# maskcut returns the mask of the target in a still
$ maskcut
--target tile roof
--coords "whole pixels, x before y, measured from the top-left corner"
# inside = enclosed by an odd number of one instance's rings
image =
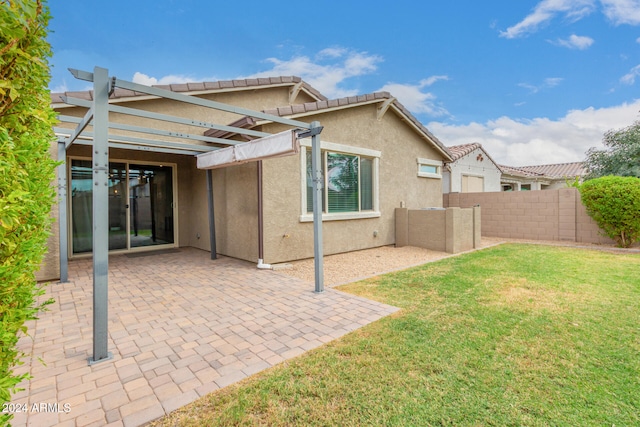
[[[293,86],[299,83],[301,83],[305,91],[320,101],[327,100],[327,98],[314,88],[297,76],[282,76],[265,78],[229,80],[210,82],[199,82],[164,85],[153,85],[152,87],[168,90],[175,92],[212,92],[234,90],[241,90],[249,88],[274,86],[289,85]],[[61,97],[66,96],[92,101],[93,99],[93,90],[87,91],[76,91],[50,94],[52,103],[62,103]],[[143,93],[124,89],[116,88],[110,99],[124,99],[137,97],[150,96]]]
[[[542,165],[526,166],[514,167],[501,165],[505,173],[516,176],[529,177],[541,177],[555,179],[579,176],[583,176],[587,173],[582,162],[572,162],[570,163],[566,163]]]
[[[502,166],[497,164],[493,158],[489,154],[482,146],[481,144],[476,142],[477,143],[472,143],[453,146],[447,147],[451,155],[454,162],[478,149],[482,150],[482,151],[491,162],[503,173]]]
[[[518,167],[507,166],[505,165],[500,165],[500,169],[501,168],[504,174],[515,176],[526,177],[544,177],[543,174],[532,171],[528,171]]]
[[[368,94],[321,101],[301,104],[297,104],[276,108],[264,110],[264,113],[282,117],[283,116],[290,116],[310,114],[324,110],[339,108],[349,108],[361,104],[370,103],[378,101],[381,102],[389,100],[401,115],[429,138],[446,156],[451,156],[450,152],[444,144],[434,135],[411,113],[396,99],[388,92],[383,91]]]
[[[568,177],[583,176],[586,174],[586,170],[582,162],[573,162],[569,163],[565,163],[544,165],[527,166],[519,167],[521,170],[538,173],[551,178],[563,178]]]
[[[466,144],[454,146],[447,147],[452,156],[453,162],[461,158],[477,149],[483,147],[478,143],[469,143],[471,144]]]

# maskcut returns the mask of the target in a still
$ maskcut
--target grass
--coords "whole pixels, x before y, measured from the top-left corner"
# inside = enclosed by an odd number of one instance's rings
[[[401,311],[295,359],[212,394],[164,418],[154,425],[326,425],[357,426],[364,425],[547,426],[640,425],[640,256],[546,246],[509,244],[346,285],[341,290],[400,307]]]

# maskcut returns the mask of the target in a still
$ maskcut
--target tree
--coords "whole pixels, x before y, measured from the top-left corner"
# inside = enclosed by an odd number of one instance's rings
[[[14,370],[24,355],[16,347],[19,336],[26,333],[25,321],[35,318],[48,302],[39,303],[37,298],[45,292],[35,279],[35,272],[39,267],[45,252],[51,222],[50,211],[55,199],[54,182],[56,164],[48,154],[54,136],[52,128],[56,115],[50,107],[50,97],[47,88],[50,77],[48,59],[51,55],[51,48],[46,40],[49,12],[42,0],[0,0],[0,404],[8,402],[22,380],[28,378],[28,374],[16,375]],[[12,414],[0,414],[0,424],[8,423]]]
[[[588,214],[594,219],[605,235],[613,239],[622,247],[629,247],[640,239],[640,178],[630,177],[607,176],[588,180],[579,186],[582,202],[586,206]]]
[[[587,158],[585,161],[585,166],[588,172],[585,180],[611,175],[640,177],[640,121],[636,121],[633,125],[622,129],[608,131],[604,136],[603,143],[606,149],[600,149],[592,148],[587,151]]]

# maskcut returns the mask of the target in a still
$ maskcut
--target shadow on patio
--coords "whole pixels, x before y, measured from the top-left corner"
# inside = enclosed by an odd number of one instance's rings
[[[21,338],[20,348],[33,357],[16,371],[32,373],[33,379],[21,385],[26,390],[14,396],[12,404],[25,404],[26,413],[16,413],[12,424],[46,426],[58,425],[81,426],[106,424],[136,426],[162,416],[211,392],[319,346],[398,310],[392,307],[330,289],[321,294],[313,294],[313,284],[272,271],[258,270],[254,264],[227,258],[210,261],[208,252],[184,247],[174,252],[141,256],[119,255],[110,257],[109,274],[109,349],[114,358],[88,367],[87,359],[92,355],[92,267],[90,258],[69,263],[69,283],[48,285],[47,295],[57,301],[35,322],[29,322],[29,331],[33,338]],[[33,404],[58,404],[58,412],[37,412]]]

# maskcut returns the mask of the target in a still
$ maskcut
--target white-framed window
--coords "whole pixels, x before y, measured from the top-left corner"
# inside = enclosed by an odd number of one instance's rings
[[[419,177],[432,178],[442,178],[442,162],[435,160],[420,158],[417,159],[418,170],[417,174]]]
[[[374,150],[321,141],[321,162],[322,174],[324,181],[322,198],[323,202],[323,220],[337,220],[379,217],[378,172],[381,152]],[[311,143],[307,141],[301,141],[301,185],[302,193],[300,222],[313,221],[313,195]]]

